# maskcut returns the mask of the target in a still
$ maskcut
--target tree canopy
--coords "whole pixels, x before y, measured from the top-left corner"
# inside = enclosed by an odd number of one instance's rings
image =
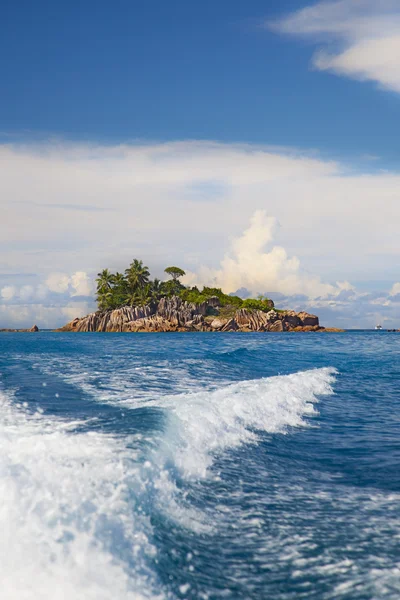
[[[174,281],[175,281],[186,274],[184,270],[178,267],[174,266],[170,266],[165,269],[164,272],[171,276]]]
[[[204,286],[201,291],[196,287],[186,287],[178,280],[185,275],[185,270],[175,266],[167,267],[164,272],[172,278],[166,281],[150,278],[150,272],[147,266],[143,264],[142,260],[134,259],[124,273],[113,273],[107,268],[98,273],[96,280],[97,287],[96,296],[99,310],[107,310],[119,308],[123,306],[144,306],[158,303],[162,297],[179,296],[183,301],[199,304],[213,297],[218,297],[221,306],[224,307],[256,309],[266,311],[270,310],[274,305],[271,299],[261,296],[256,299],[251,299],[244,300],[238,296],[225,294],[220,288],[212,288]]]

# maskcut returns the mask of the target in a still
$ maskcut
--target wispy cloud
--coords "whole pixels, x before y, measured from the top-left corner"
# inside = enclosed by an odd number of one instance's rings
[[[272,27],[285,34],[303,36],[322,46],[314,55],[312,63],[315,68],[360,80],[374,81],[384,88],[400,93],[400,64],[398,58],[400,54],[400,6],[398,0],[338,0],[331,2],[321,2],[294,12],[274,23],[267,23],[267,27]]]

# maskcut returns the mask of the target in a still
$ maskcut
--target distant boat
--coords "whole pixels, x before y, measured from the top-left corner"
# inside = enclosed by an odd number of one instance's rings
[[[382,330],[382,326],[379,324],[375,326],[375,330]]]

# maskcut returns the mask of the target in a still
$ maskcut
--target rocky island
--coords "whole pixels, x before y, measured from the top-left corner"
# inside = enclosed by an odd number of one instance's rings
[[[148,268],[140,261],[135,259],[124,273],[113,274],[107,268],[97,275],[97,294],[98,310],[81,318],[76,318],[56,331],[83,332],[182,332],[186,331],[217,332],[272,332],[295,331],[311,332],[328,330],[320,326],[318,317],[310,313],[276,309],[272,300],[264,296],[244,299],[236,295],[226,294],[219,288],[204,287],[201,291],[196,287],[185,287],[180,280],[186,273],[178,267],[169,267],[164,271],[172,278],[168,281],[150,280]]]
[[[226,332],[230,331],[247,332],[253,331],[264,332],[301,331],[325,331],[319,324],[319,320],[317,316],[305,312],[285,311],[278,311],[272,308],[267,312],[258,309],[240,308],[236,309],[233,305],[221,306],[219,299],[215,296],[199,304],[187,302],[176,296],[170,298],[162,297],[156,306],[148,305],[135,307],[127,306],[109,310],[98,311],[81,318],[76,318],[57,331],[92,332],[150,332],[217,331]]]

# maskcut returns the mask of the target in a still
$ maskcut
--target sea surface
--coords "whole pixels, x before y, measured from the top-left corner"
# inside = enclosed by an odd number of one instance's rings
[[[400,599],[400,334],[380,332],[267,334],[198,333],[160,334],[70,334],[44,332],[36,334],[0,333],[0,593],[2,600],[260,599],[265,600]]]

